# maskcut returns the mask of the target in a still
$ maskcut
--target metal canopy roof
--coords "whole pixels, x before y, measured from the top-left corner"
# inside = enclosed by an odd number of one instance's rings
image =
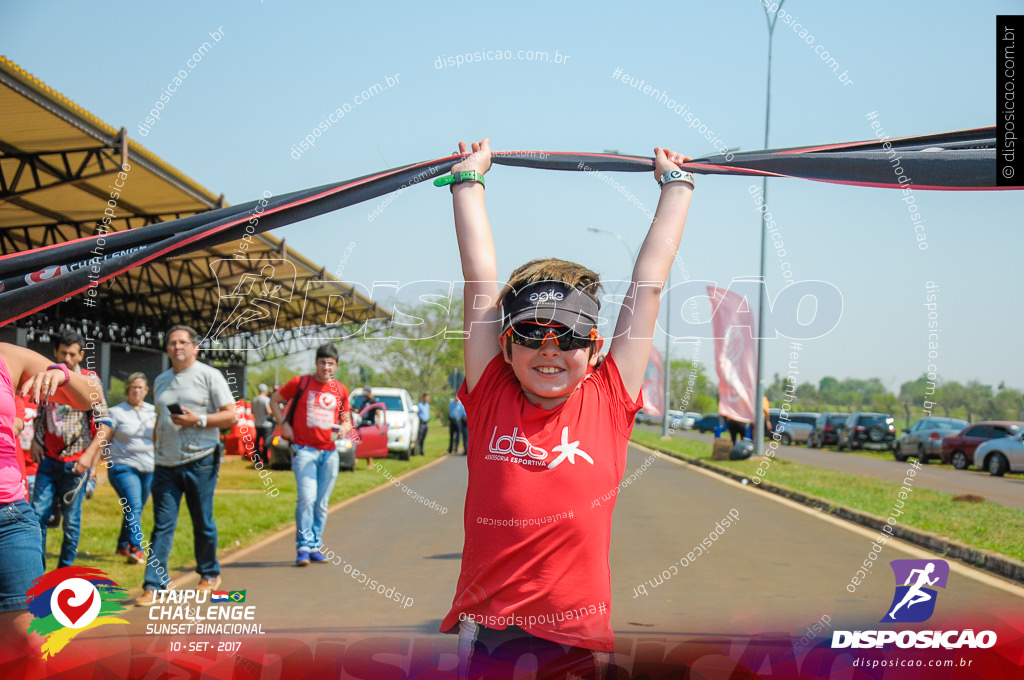
[[[237,352],[256,346],[260,359],[301,349],[314,338],[343,337],[368,320],[390,318],[373,301],[296,252],[287,250],[284,241],[266,233],[252,236],[252,243],[243,254],[232,242],[179,257],[143,265],[100,286],[95,306],[86,306],[82,294],[26,319],[25,325],[45,332],[64,323],[107,330],[99,335],[113,341],[161,348],[163,330],[175,323],[187,323],[202,332],[208,329],[221,340],[213,346],[237,361]],[[225,206],[224,197],[213,194],[129,138],[124,128],[117,131],[0,55],[0,254],[14,253],[96,234],[113,189],[119,193],[109,231],[136,229]],[[260,307],[259,290],[251,296],[254,281],[264,282],[267,259],[277,262],[273,283],[284,287]],[[240,301],[249,303],[249,309],[271,311],[262,319],[258,313],[243,314],[241,322],[222,323]],[[126,178],[117,176],[126,162],[131,168]]]

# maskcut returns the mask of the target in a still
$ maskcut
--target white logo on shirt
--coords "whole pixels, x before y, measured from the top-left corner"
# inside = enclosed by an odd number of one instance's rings
[[[306,416],[306,426],[312,429],[322,429],[329,430],[335,424],[338,400],[338,396],[330,392],[319,392],[307,391],[306,398],[307,407]]]
[[[562,432],[561,443],[553,448],[553,452],[558,453],[558,457],[549,464],[547,468],[552,469],[560,465],[563,460],[568,459],[571,464],[575,465],[575,456],[579,455],[592,465],[594,464],[592,458],[585,452],[579,449],[579,441],[569,442],[568,426],[564,426]]]
[[[518,428],[513,428],[512,435],[503,435],[497,438],[497,427],[495,426],[489,446],[489,452],[496,454],[509,454],[521,457],[529,457],[535,459],[542,460],[547,457],[548,453],[545,449],[532,445],[527,438],[518,434]]]
[[[511,434],[497,435],[497,427],[494,427],[489,445],[489,453],[497,456],[488,456],[488,459],[501,460],[510,460],[501,456],[511,455],[519,458],[522,464],[542,464],[533,462],[547,459],[549,453],[546,449],[532,444],[529,439],[519,434],[517,426]],[[569,429],[566,425],[562,430],[561,437],[561,443],[553,447],[552,451],[559,455],[545,467],[552,469],[556,467],[566,460],[574,466],[577,455],[593,465],[594,461],[587,453],[579,448],[579,441],[569,441]]]

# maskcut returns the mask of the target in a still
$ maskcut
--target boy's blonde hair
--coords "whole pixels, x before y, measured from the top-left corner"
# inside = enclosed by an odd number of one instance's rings
[[[517,290],[528,284],[546,281],[559,281],[590,294],[600,303],[599,292],[603,290],[599,274],[577,263],[554,258],[542,258],[533,260],[517,268],[511,274],[499,297],[497,305],[500,310],[503,306],[508,295],[512,290]]]

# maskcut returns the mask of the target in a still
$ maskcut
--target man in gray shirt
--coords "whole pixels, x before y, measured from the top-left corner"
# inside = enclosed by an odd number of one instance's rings
[[[267,445],[272,429],[272,422],[268,419],[271,414],[271,410],[268,385],[262,383],[258,386],[259,394],[252,401],[251,405],[254,424],[256,432],[255,451],[259,458],[265,460]]]
[[[213,499],[220,463],[219,430],[232,427],[237,420],[233,398],[226,380],[219,371],[198,361],[199,346],[197,333],[188,326],[175,325],[167,333],[165,342],[172,367],[158,376],[154,383],[154,398],[157,414],[154,442],[155,466],[152,488],[154,526],[144,582],[144,593],[136,601],[137,605],[149,606],[156,602],[156,591],[164,589],[169,581],[167,570],[183,493],[194,525],[194,547],[200,581],[198,589],[213,590],[220,586],[220,568],[216,557],[217,531],[213,516]]]

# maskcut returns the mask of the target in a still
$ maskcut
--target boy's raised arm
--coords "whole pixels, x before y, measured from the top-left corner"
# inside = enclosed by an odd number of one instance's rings
[[[681,240],[694,186],[685,181],[670,181],[661,186],[661,194],[653,222],[640,250],[633,270],[631,296],[623,300],[609,354],[613,355],[625,387],[634,400],[638,397],[649,360],[662,292]],[[676,164],[688,159],[669,150],[655,147],[655,179],[661,178],[666,172],[679,169]]]
[[[495,248],[486,210],[483,185],[473,180],[453,185],[453,203],[455,224],[465,285],[464,292],[464,329],[468,334],[464,342],[466,381],[468,390],[473,389],[487,365],[499,351],[498,338],[500,330],[500,317],[496,305],[499,292]],[[491,153],[489,139],[471,144],[473,154],[451,168],[453,174],[474,170],[481,176],[491,167]],[[465,142],[459,141],[459,153],[466,153],[468,149]]]

